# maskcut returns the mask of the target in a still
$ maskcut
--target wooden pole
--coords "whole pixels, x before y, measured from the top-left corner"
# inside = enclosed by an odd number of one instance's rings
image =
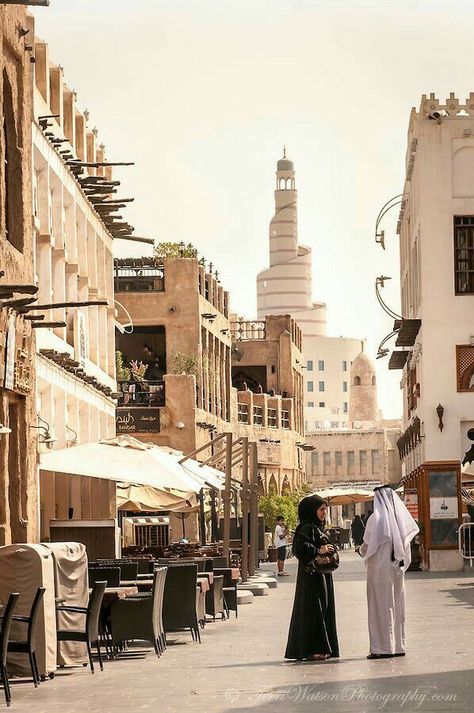
[[[250,509],[250,531],[249,542],[250,546],[249,573],[250,576],[254,575],[256,566],[258,568],[258,481],[257,477],[258,461],[257,444],[254,442],[250,444],[249,459],[249,475]]]
[[[241,572],[242,582],[246,582],[248,577],[249,569],[249,479],[249,445],[247,437],[242,437],[242,474],[241,497],[241,510],[242,514],[241,521],[241,544],[242,548],[241,565]]]
[[[198,495],[199,505],[199,521],[200,533],[201,545],[206,546],[206,537],[205,516],[205,512],[204,508],[205,504],[204,490],[202,487]]]
[[[233,455],[232,452],[233,445],[232,438],[232,432],[225,433],[226,439],[226,458],[225,479],[224,502],[223,542],[223,553],[230,564],[230,532],[231,500],[232,466]]]

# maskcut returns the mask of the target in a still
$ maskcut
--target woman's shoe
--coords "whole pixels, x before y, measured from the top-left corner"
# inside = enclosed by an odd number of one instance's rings
[[[392,658],[392,657],[397,654],[372,654],[372,653],[367,656],[367,659],[379,659]]]
[[[307,660],[316,661],[324,661],[330,656],[326,654],[314,654],[311,656],[309,656]]]

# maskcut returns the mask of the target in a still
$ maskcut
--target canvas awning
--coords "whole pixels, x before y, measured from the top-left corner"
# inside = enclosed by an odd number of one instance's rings
[[[177,459],[158,446],[142,442],[128,435],[124,435],[99,442],[83,444],[65,449],[54,450],[41,455],[40,470],[51,472],[112,480],[117,482],[148,486],[161,490],[178,490],[184,493],[199,492],[204,484],[204,479],[198,478],[180,465]]]
[[[373,499],[374,495],[372,490],[341,488],[328,488],[317,491],[314,493],[328,502],[330,506],[342,505],[346,505],[354,503],[360,503],[367,502]]]
[[[474,482],[474,462],[472,463],[465,463],[462,467],[461,475],[462,481],[463,482]]]
[[[118,484],[117,489],[117,506],[119,510],[135,512],[153,512],[160,511],[183,512],[191,512],[198,509],[199,505],[195,493],[183,493],[179,491],[170,492],[156,489],[146,485],[124,484]]]

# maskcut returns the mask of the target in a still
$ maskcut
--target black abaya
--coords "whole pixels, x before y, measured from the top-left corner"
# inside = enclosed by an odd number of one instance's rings
[[[322,539],[322,533],[316,525],[310,522],[305,522],[298,527],[293,544],[293,552],[299,560],[295,597],[286,650],[284,658],[301,660],[316,654],[326,654],[332,657],[339,657],[339,651],[336,626],[335,605],[332,574],[309,574],[304,571],[306,566],[316,555],[318,550],[324,543]]]
[[[352,538],[356,547],[360,546],[363,542],[364,538],[365,528],[364,524],[360,516],[356,515],[351,525],[351,530]]]

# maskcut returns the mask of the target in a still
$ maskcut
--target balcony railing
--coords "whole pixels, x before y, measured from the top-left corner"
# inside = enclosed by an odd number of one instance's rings
[[[265,321],[260,321],[240,320],[242,321],[231,322],[230,326],[231,330],[231,335],[234,340],[239,341],[265,339],[266,337],[266,325]]]
[[[143,259],[116,259],[114,262],[114,288],[116,293],[123,292],[159,292],[164,291],[165,287],[164,282],[164,267],[162,263],[151,258],[149,260]]]
[[[163,381],[144,381],[142,382],[130,381],[119,383],[121,395],[118,401],[118,406],[139,407],[159,407],[165,405],[165,386]]]

